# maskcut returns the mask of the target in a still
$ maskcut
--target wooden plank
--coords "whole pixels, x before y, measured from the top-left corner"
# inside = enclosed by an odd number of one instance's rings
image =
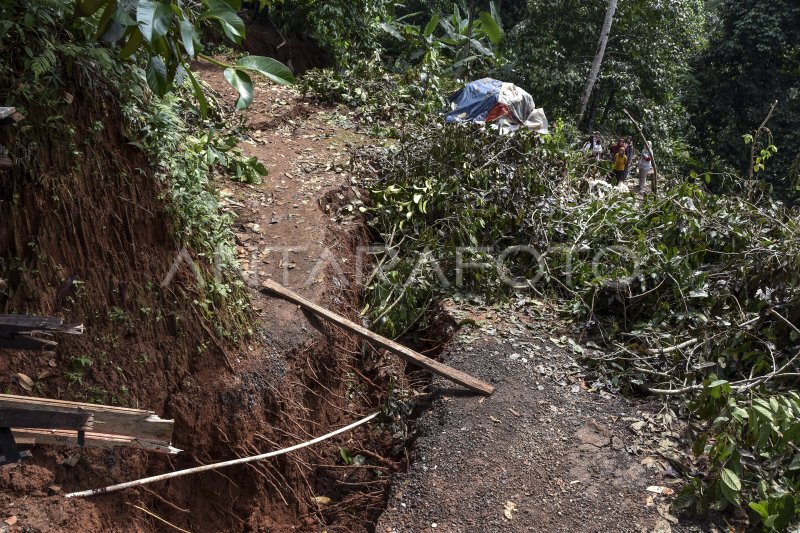
[[[91,414],[85,411],[77,410],[70,412],[64,412],[60,410],[53,410],[31,409],[24,407],[15,407],[0,410],[0,427],[19,427],[43,429],[78,430],[89,431],[93,429],[93,419]]]
[[[425,368],[467,388],[485,395],[491,395],[494,391],[494,387],[463,372],[443,364],[427,357],[396,342],[375,333],[343,317],[307,300],[272,280],[267,280],[264,286],[266,290],[312,311],[323,318],[330,321],[343,328],[369,340],[377,343],[415,365]]]
[[[58,332],[74,334],[81,334],[83,331],[83,324],[66,324],[62,318],[54,317],[47,317],[31,315],[6,315],[0,314],[0,331],[17,332],[43,331]]]
[[[87,432],[84,436],[84,446],[108,448],[123,447],[137,448],[162,453],[175,454],[183,451],[166,444],[149,441],[145,439],[138,439],[128,436]],[[58,430],[29,429],[25,428],[18,429],[13,430],[16,442],[20,445],[51,445],[77,447],[77,432]]]
[[[161,419],[152,411],[125,408],[112,406],[39,398],[0,394],[0,411],[12,408],[26,408],[32,410],[38,409],[48,411],[56,411],[65,413],[72,412],[77,409],[85,411],[91,414],[94,420],[93,428],[95,432],[130,436],[168,445],[171,441],[174,421]]]

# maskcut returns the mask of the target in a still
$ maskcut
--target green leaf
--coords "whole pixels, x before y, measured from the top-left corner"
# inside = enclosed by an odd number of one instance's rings
[[[479,14],[483,29],[491,42],[495,45],[499,44],[503,37],[503,33],[497,22],[491,14],[484,11]]]
[[[199,41],[196,28],[189,20],[184,19],[180,21],[180,28],[181,40],[185,50],[190,58],[195,58],[196,54],[195,49],[195,42]]]
[[[708,438],[707,434],[702,434],[698,438],[693,445],[693,453],[698,457],[705,453],[705,447],[707,442],[707,438]]]
[[[774,423],[774,418],[772,413],[766,408],[760,405],[754,404],[751,408],[762,417],[771,423]]]
[[[776,529],[782,530],[788,527],[795,515],[795,509],[794,496],[791,494],[785,494],[780,501],[780,508],[777,519],[775,521]]]
[[[252,159],[249,163],[250,167],[258,174],[261,176],[267,176],[269,173],[268,169],[259,161],[255,158],[250,158]]]
[[[683,489],[673,501],[671,506],[673,510],[681,510],[686,509],[693,505],[697,501],[697,497],[695,493],[695,488],[693,485],[689,485]]]
[[[348,449],[344,447],[339,447],[339,450],[340,456],[345,463],[345,464],[349,465],[353,463],[353,460],[349,453]]]
[[[114,16],[114,20],[124,26],[129,27],[137,25],[137,21],[132,18],[127,12],[125,3],[119,3],[116,8]]]
[[[387,33],[392,36],[399,40],[404,40],[403,36],[401,35],[393,25],[386,23],[380,23],[380,28]]]
[[[291,71],[283,63],[271,58],[260,56],[244,56],[237,61],[236,67],[242,69],[253,71],[258,73],[276,83],[283,85],[288,85],[294,83],[295,79]]]
[[[119,55],[121,59],[126,59],[133,55],[139,47],[143,40],[143,36],[141,32],[137,26],[131,34],[127,42],[121,50]]]
[[[112,1],[106,5],[97,24],[96,31],[93,38],[98,39],[107,31],[112,22],[116,9],[116,2]]]
[[[423,33],[424,37],[428,37],[432,35],[436,28],[439,24],[440,19],[439,15],[435,14],[430,20],[425,27]]]
[[[234,42],[239,43],[243,40],[245,33],[245,25],[234,9],[227,3],[221,0],[202,0],[208,9],[199,18],[199,20],[209,19],[214,19],[218,21],[227,37]]]
[[[139,0],[137,7],[136,19],[143,36],[149,43],[156,39],[165,35],[169,29],[173,14],[168,3],[151,0]]]
[[[719,478],[720,482],[720,487],[725,498],[731,503],[737,506],[741,505],[741,482],[737,475],[731,470],[727,468],[722,468]]]
[[[498,9],[494,1],[490,1],[490,12],[493,18],[498,25],[501,29],[502,31],[502,20]]]
[[[474,38],[470,40],[471,46],[478,52],[483,55],[488,56],[494,56],[493,52],[488,48],[481,42]]]
[[[167,77],[167,70],[163,60],[160,56],[155,55],[151,57],[146,69],[146,76],[149,87],[153,92],[159,96],[162,96],[166,94],[169,88]]]
[[[751,502],[747,505],[753,510],[761,517],[762,521],[766,521],[769,516],[769,512],[767,508],[764,504],[765,502],[761,503]]]
[[[121,24],[117,21],[112,19],[109,24],[100,38],[101,41],[107,43],[115,43],[124,37],[127,30],[125,26]]]
[[[239,98],[236,103],[236,109],[241,110],[246,109],[252,103],[253,97],[253,85],[249,76],[244,72],[231,68],[227,68],[224,72],[224,77],[239,94]]]

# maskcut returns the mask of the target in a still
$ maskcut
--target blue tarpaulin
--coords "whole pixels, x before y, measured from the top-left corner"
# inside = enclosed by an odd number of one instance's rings
[[[530,94],[513,84],[490,78],[484,78],[467,84],[449,98],[450,110],[445,118],[448,123],[473,122],[484,123],[497,121],[499,127],[514,129],[523,126],[533,129],[541,133],[547,133],[548,124],[543,110],[535,108],[534,101]]]
[[[452,111],[447,115],[447,122],[485,121],[491,110],[499,101],[503,82],[489,78],[486,78],[471,82],[450,97]]]

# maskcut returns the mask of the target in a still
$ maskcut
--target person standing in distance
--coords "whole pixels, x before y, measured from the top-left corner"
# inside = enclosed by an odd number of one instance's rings
[[[613,167],[615,179],[614,186],[624,181],[626,169],[628,164],[628,158],[626,154],[626,148],[624,142],[616,152],[614,156],[614,165]]]
[[[651,152],[652,146],[651,142],[647,141],[645,146],[640,155],[638,163],[638,172],[639,182],[638,187],[639,191],[643,193],[647,176],[653,171],[653,161]]]

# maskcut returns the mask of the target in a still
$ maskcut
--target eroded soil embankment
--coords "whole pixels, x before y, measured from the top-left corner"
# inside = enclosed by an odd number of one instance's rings
[[[318,200],[352,194],[346,173],[338,166],[349,140],[337,139],[332,110],[313,109],[300,127],[289,117],[260,132],[250,146],[272,171],[262,186],[231,185],[223,192],[237,221],[237,238],[256,317],[256,334],[240,345],[225,344],[213,334],[220,319],[195,304],[204,297],[190,268],[184,263],[167,289],[159,288],[179,249],[161,198],[163,192],[141,154],[126,143],[118,111],[74,87],[74,101],[63,104],[65,120],[75,125],[76,138],[63,138],[58,129],[33,128],[26,133],[4,133],[3,144],[20,154],[35,140],[42,150],[2,173],[0,197],[0,245],[4,286],[0,299],[2,311],[54,315],[87,325],[86,335],[62,339],[55,354],[4,353],[0,365],[4,390],[25,394],[10,377],[18,371],[37,378],[36,396],[109,403],[151,409],[175,422],[174,445],[185,451],[173,459],[141,451],[35,447],[32,462],[0,469],[0,509],[28,531],[161,531],[165,526],[142,508],[190,531],[297,530],[359,531],[368,529],[383,502],[387,483],[396,463],[385,455],[392,441],[387,431],[362,429],[331,442],[255,465],[235,467],[87,500],[64,500],[59,494],[285,447],[329,431],[380,407],[393,369],[363,350],[360,342],[305,315],[291,304],[258,293],[261,279],[290,273],[290,284],[304,295],[356,320],[360,290],[342,280],[355,279],[357,247],[367,239],[358,221],[322,208]],[[249,120],[272,121],[284,106],[307,106],[291,90],[257,87],[256,101],[275,108],[252,109]],[[293,265],[281,264],[284,254],[267,248],[302,244],[305,253],[289,256]],[[77,146],[82,155],[77,159],[63,151]],[[295,277],[305,280],[313,274],[312,284],[298,283]]]

